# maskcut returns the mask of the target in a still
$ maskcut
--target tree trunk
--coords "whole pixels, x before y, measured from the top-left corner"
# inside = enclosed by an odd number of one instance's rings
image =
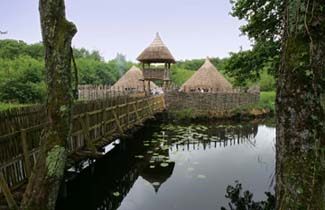
[[[323,74],[325,70],[325,0],[286,0],[286,8],[284,16],[286,25],[283,37],[282,55],[280,69],[278,74],[277,93],[277,137],[276,148],[277,158],[276,168],[277,172],[276,179],[276,210],[325,210],[325,184],[324,180],[325,174],[324,154],[325,142],[325,130],[324,111],[321,105],[321,88],[324,81]]]
[[[65,9],[64,0],[40,0],[39,5],[43,42],[45,49],[45,64],[47,79],[48,96],[47,103],[47,113],[49,125],[42,133],[41,150],[33,173],[30,179],[22,202],[21,209],[28,210],[54,210],[61,181],[62,181],[67,157],[67,142],[70,135],[71,127],[72,98],[71,75],[71,41],[77,30],[74,24],[66,20],[65,15]]]

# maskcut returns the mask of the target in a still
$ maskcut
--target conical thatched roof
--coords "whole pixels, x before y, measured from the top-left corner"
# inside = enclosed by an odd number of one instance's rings
[[[137,60],[144,63],[158,63],[162,62],[175,63],[175,60],[173,56],[160,38],[159,33],[157,33],[155,38],[153,42],[151,43],[149,47],[148,47],[138,56]]]
[[[200,91],[209,92],[228,92],[232,91],[232,86],[223,76],[210,61],[208,57],[205,61],[205,62],[193,76],[183,84],[179,91],[183,91],[189,92],[193,91],[196,92]]]
[[[112,89],[124,91],[127,90],[131,91],[132,90],[136,91],[136,90],[140,91],[144,91],[143,88],[143,83],[141,80],[143,79],[143,75],[141,70],[135,66],[131,66],[133,67],[123,75],[112,87]],[[150,84],[150,88],[153,89],[159,88],[157,85],[152,82]],[[148,87],[147,88],[148,85],[146,81],[146,84],[146,90]]]

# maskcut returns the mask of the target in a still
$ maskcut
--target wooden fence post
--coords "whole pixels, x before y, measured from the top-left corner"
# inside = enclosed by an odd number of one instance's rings
[[[152,98],[150,97],[151,98],[147,99],[147,104],[150,114],[153,115],[153,111],[150,103]]]
[[[135,103],[133,103],[134,110],[136,115],[137,122],[141,121],[140,120],[139,114],[138,113],[137,104],[138,100],[136,100]]]
[[[113,108],[112,112],[116,122],[118,129],[120,133],[121,134],[125,133],[124,132],[121,126],[120,121],[114,109]]]
[[[11,193],[10,189],[5,180],[3,176],[3,174],[4,173],[0,172],[0,186],[2,190],[8,204],[10,210],[17,210],[18,208],[18,207],[14,199],[12,194]]]
[[[85,141],[85,144],[86,148],[91,150],[92,151],[96,151],[96,148],[90,138],[89,128],[90,128],[89,114],[87,111],[85,114],[85,121],[83,121],[79,116],[79,119],[78,119],[82,127],[83,132]]]
[[[31,172],[32,172],[30,160],[28,152],[27,135],[26,129],[21,129],[21,135],[22,145],[23,153],[25,164],[26,173],[28,178],[31,176]]]

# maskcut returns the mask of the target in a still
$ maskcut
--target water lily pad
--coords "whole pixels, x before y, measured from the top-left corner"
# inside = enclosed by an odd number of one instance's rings
[[[160,182],[153,182],[152,185],[155,186],[159,186],[160,184]]]
[[[169,148],[169,146],[164,146],[163,145],[162,150],[168,150]]]
[[[155,165],[150,165],[149,168],[154,169],[155,167]]]
[[[152,151],[147,151],[148,154],[152,154],[154,152]]]
[[[168,167],[169,165],[170,164],[163,162],[165,163],[161,163],[160,166],[163,167]]]
[[[144,146],[148,147],[149,146],[151,145],[149,144],[144,144]]]
[[[114,191],[113,196],[118,197],[120,196],[120,193],[119,192],[115,192]]]
[[[206,176],[201,174],[200,173],[197,177],[197,178],[202,179],[206,179]]]
[[[155,161],[154,160],[150,160],[149,163],[155,163]]]
[[[145,157],[142,155],[138,155],[136,156],[135,157],[135,158],[142,159]]]

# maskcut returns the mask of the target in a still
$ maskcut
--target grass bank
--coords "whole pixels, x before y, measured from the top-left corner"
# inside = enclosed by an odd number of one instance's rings
[[[261,92],[260,96],[260,100],[259,103],[253,105],[249,105],[237,108],[232,112],[241,113],[252,110],[267,110],[272,113],[276,112],[275,111],[275,106],[276,92],[274,91],[270,91],[268,92]]]
[[[29,106],[32,104],[26,104],[10,103],[4,103],[0,102],[0,111],[10,110],[11,109],[19,107]]]

